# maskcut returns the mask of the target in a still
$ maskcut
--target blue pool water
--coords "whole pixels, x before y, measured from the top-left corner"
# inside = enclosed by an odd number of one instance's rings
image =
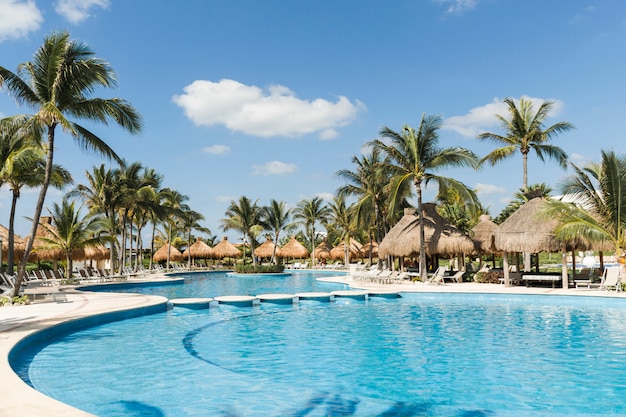
[[[406,294],[398,299],[341,300],[333,303],[305,302],[292,306],[264,304],[249,309],[223,306],[202,311],[178,308],[162,313],[110,323],[56,338],[44,347],[33,348],[17,366],[26,380],[43,393],[99,416],[452,416],[459,417],[506,416],[614,416],[626,414],[626,305],[623,300],[571,297],[440,294]]]

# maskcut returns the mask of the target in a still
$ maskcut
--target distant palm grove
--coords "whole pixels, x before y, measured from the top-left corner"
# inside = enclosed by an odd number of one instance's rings
[[[0,184],[9,187],[13,195],[8,230],[8,259],[4,259],[7,272],[17,274],[17,293],[27,271],[29,256],[39,229],[47,191],[50,186],[62,189],[76,183],[60,202],[48,209],[55,232],[48,235],[45,245],[62,250],[69,270],[72,251],[100,245],[110,248],[110,265],[113,270],[151,266],[153,252],[167,243],[178,249],[188,248],[200,236],[211,246],[217,244],[217,236],[201,225],[204,218],[199,209],[188,206],[188,197],[164,185],[164,178],[156,169],[123,159],[103,140],[79,124],[83,120],[107,124],[113,122],[132,135],[142,130],[142,118],[130,103],[120,98],[98,98],[91,95],[115,85],[115,73],[106,61],[96,57],[87,45],[72,40],[66,31],[48,35],[31,60],[19,65],[16,72],[0,66],[0,89],[14,98],[27,112],[0,119]],[[249,256],[267,238],[282,247],[293,235],[313,254],[315,247],[324,240],[332,247],[344,242],[380,242],[402,216],[404,208],[413,207],[419,220],[421,241],[424,236],[423,194],[426,187],[437,187],[435,201],[439,215],[467,234],[486,211],[471,188],[460,181],[443,175],[451,167],[478,168],[485,164],[496,164],[516,154],[522,156],[521,187],[511,204],[493,219],[500,224],[532,195],[548,196],[551,191],[546,184],[528,184],[527,159],[531,153],[542,161],[550,158],[564,168],[569,165],[567,154],[551,141],[574,127],[568,121],[544,126],[553,104],[547,100],[536,110],[530,100],[507,98],[508,114],[496,115],[501,123],[501,133],[482,132],[477,139],[494,143],[495,149],[482,158],[463,147],[441,148],[438,143],[442,119],[435,115],[422,115],[415,126],[382,127],[376,138],[355,151],[351,166],[333,174],[344,183],[329,203],[318,197],[303,200],[290,208],[286,201],[272,200],[262,202],[243,196],[231,202],[221,221],[222,231],[237,231],[244,242],[241,262],[258,263],[257,256]],[[602,161],[581,167],[571,164],[574,174],[563,181],[561,192],[574,196],[571,203],[554,201],[550,211],[563,224],[557,231],[564,239],[581,235],[591,240],[611,243],[620,256],[624,245],[626,178],[626,158],[609,151],[602,153]],[[106,162],[86,170],[84,179],[75,179],[62,167],[54,163],[56,132],[60,129],[82,149],[102,156]],[[29,236],[23,240],[23,254],[18,258],[15,254],[14,222],[21,190],[25,187],[36,188],[40,191]],[[416,261],[426,266],[426,253],[422,246]],[[265,262],[279,263],[275,252]]]

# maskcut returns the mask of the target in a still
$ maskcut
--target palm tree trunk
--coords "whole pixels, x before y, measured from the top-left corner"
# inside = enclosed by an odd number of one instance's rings
[[[14,223],[16,207],[17,201],[19,197],[19,192],[13,190],[11,208],[9,222],[8,241],[7,272],[9,275],[13,275],[14,269],[14,257],[15,241]]]
[[[526,189],[527,189],[528,185],[528,176],[527,167],[528,153],[523,153],[525,152],[522,153],[523,159],[523,188]]]
[[[29,256],[33,246],[37,231],[40,217],[42,212],[52,172],[54,148],[54,132],[56,124],[48,125],[48,145],[45,171],[44,178],[37,202],[31,228],[30,238],[28,239],[24,254],[20,264],[19,270],[16,278],[13,296],[18,296],[20,292],[22,283],[26,275],[26,268]]]
[[[421,181],[415,181],[416,190],[418,201],[419,224],[420,246],[419,258],[420,270],[420,278],[422,282],[426,282],[428,277],[427,272],[426,258],[425,247],[425,234],[424,215],[422,202],[422,198]]]
[[[156,224],[157,223],[153,222],[152,234],[151,243],[150,256],[149,265],[151,271],[153,266],[154,244],[156,229]]]
[[[316,267],[315,266],[315,256],[314,258],[315,242],[314,238],[315,236],[315,228],[313,223],[311,230],[311,260],[312,268]]]

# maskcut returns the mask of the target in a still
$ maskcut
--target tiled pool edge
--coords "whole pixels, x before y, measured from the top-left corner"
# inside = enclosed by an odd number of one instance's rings
[[[120,294],[102,293],[75,293],[67,295],[71,302],[80,304],[75,310],[55,312],[58,314],[27,317],[23,324],[14,326],[0,335],[0,373],[3,377],[0,383],[0,417],[21,415],[34,417],[41,416],[93,417],[93,415],[51,398],[31,387],[16,374],[12,366],[14,359],[21,354],[16,350],[43,340],[48,336],[54,336],[68,331],[133,317],[165,311],[168,301],[165,297],[130,294]],[[54,310],[57,304],[50,304],[50,310]],[[68,358],[68,366],[71,366],[71,358]],[[35,306],[24,306],[25,310]],[[2,307],[10,309],[23,307]],[[58,372],[62,378],[62,368]]]

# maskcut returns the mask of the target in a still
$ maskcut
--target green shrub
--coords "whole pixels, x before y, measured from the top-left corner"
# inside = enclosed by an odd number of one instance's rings
[[[237,264],[234,268],[235,273],[246,274],[273,273],[282,273],[284,270],[284,265],[256,265],[249,264],[245,265],[241,264]]]
[[[498,285],[500,278],[503,278],[504,275],[502,271],[483,271],[477,272],[474,276],[474,281],[478,283],[494,283]]]

